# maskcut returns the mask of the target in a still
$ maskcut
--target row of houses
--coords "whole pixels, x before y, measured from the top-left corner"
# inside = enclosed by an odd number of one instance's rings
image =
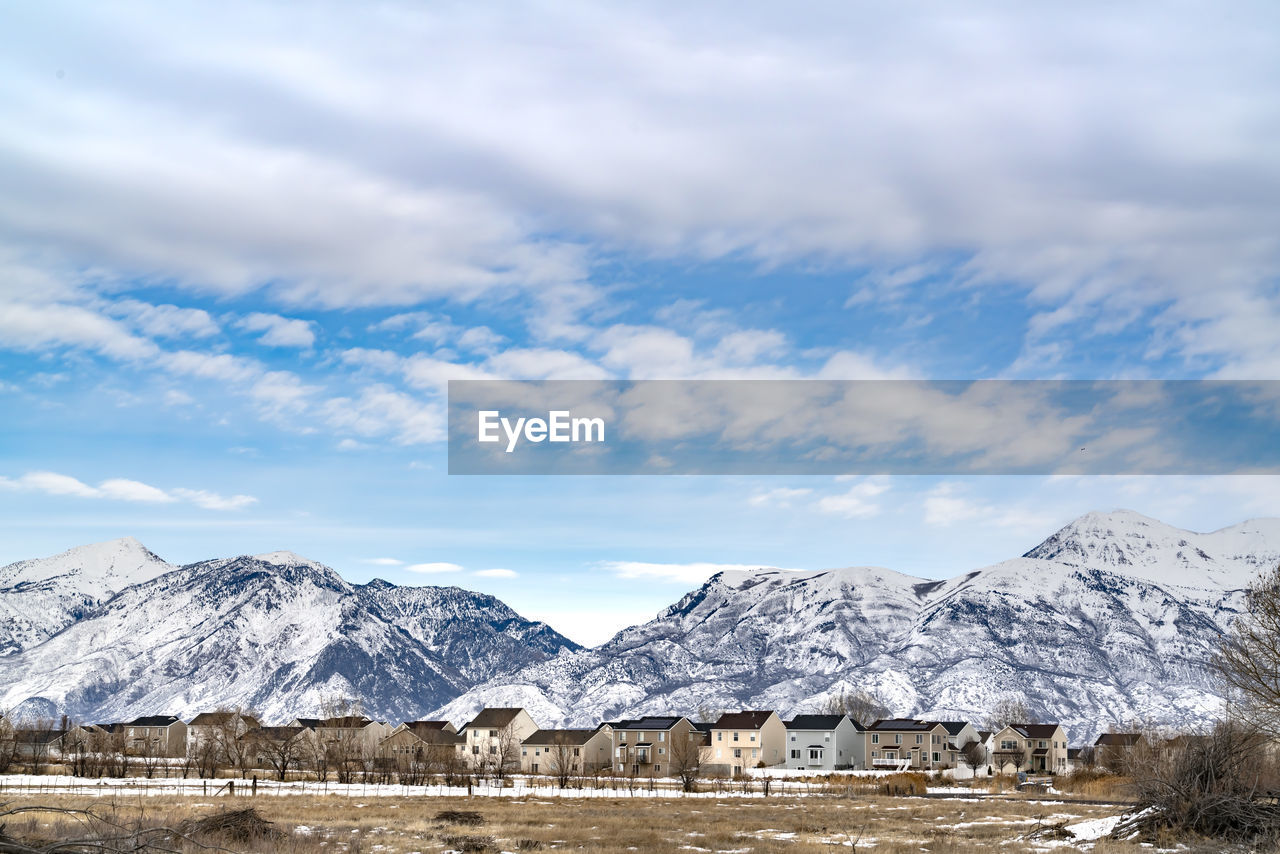
[[[705,723],[676,715],[605,721],[592,728],[544,729],[522,708],[485,708],[459,729],[447,721],[411,721],[396,726],[357,715],[294,719],[284,726],[264,727],[252,715],[225,711],[203,713],[186,722],[174,716],[145,716],[126,722],[71,727],[55,735],[62,754],[80,751],[110,735],[133,756],[207,758],[237,767],[274,767],[281,773],[302,768],[307,758],[334,764],[352,759],[399,769],[417,764],[450,762],[478,772],[601,773],[648,777],[678,776],[695,768],[700,773],[736,775],[749,768],[776,767],[812,771],[851,769],[936,771],[964,767],[1002,772],[1063,773],[1070,769],[1078,752],[1068,748],[1068,735],[1060,724],[1011,724],[996,731],[980,731],[968,722],[900,718],[882,719],[865,726],[843,714],[800,714],[786,721],[770,710],[733,711]]]

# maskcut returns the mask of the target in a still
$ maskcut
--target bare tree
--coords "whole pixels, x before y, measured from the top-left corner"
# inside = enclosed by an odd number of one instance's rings
[[[213,732],[213,738],[217,745],[219,755],[221,760],[232,769],[239,772],[242,777],[246,776],[252,757],[255,739],[250,732],[258,727],[256,713],[237,707],[233,709],[220,709],[219,713],[223,716]]]
[[[986,749],[981,741],[970,741],[962,746],[958,755],[960,762],[970,769],[971,773],[976,774],[978,770],[986,764]]]
[[[823,707],[823,713],[846,715],[860,725],[866,727],[880,719],[888,717],[891,713],[888,707],[876,696],[866,691],[847,692],[842,688],[840,693],[829,697]]]
[[[560,789],[566,788],[574,774],[579,771],[580,755],[580,747],[574,745],[571,738],[564,733],[559,733],[553,738],[548,768]]]
[[[1137,803],[1128,817],[1119,823],[1112,834],[1118,837],[1140,833],[1151,839],[1161,832],[1176,834],[1176,838],[1200,836],[1250,843],[1280,840],[1280,807],[1273,794],[1280,785],[1280,774],[1269,736],[1255,728],[1251,722],[1229,718],[1218,723],[1208,735],[1180,739],[1176,750],[1142,749],[1130,755],[1129,766]]]
[[[303,759],[305,746],[303,742],[308,736],[308,730],[300,726],[266,727],[251,731],[252,752],[258,760],[259,764],[272,770],[279,781],[285,781],[289,771],[298,767]]]
[[[1215,661],[1215,669],[1231,703],[1234,716],[1261,731],[1280,736],[1280,566],[1261,574],[1250,587],[1246,600],[1246,612],[1235,621],[1229,634],[1222,639]]]
[[[216,778],[221,762],[221,750],[218,740],[212,737],[198,738],[189,736],[187,746],[187,763],[194,768],[200,777],[208,779]]]
[[[683,737],[675,736],[670,747],[670,766],[672,773],[680,780],[683,792],[695,792],[697,781],[701,774],[703,757],[700,733],[696,730]]]
[[[990,712],[984,724],[984,728],[992,732],[996,732],[1011,724],[1020,724],[1037,723],[1030,709],[1023,699],[1015,696],[1006,696],[997,702]]]
[[[10,713],[2,713],[0,717],[0,773],[6,773],[17,765],[19,754],[19,745],[17,735],[17,730]]]
[[[29,774],[36,775],[41,774],[49,763],[58,735],[55,722],[49,718],[41,718],[34,721],[30,726],[16,729],[15,735],[20,747]]]

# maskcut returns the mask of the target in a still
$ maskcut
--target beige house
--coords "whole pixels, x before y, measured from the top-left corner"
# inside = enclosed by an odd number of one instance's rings
[[[520,758],[519,749],[525,739],[540,729],[524,708],[499,707],[483,709],[458,732],[463,738],[464,760],[474,769],[484,771],[498,768],[509,771],[519,767]]]
[[[452,723],[447,721],[414,721],[400,724],[378,744],[378,757],[398,764],[404,761],[416,760],[420,761],[433,754],[439,755],[445,748],[458,753],[464,741]]]
[[[876,720],[865,732],[867,767],[873,770],[934,770],[957,767],[957,750],[953,748],[953,736],[944,722],[899,718]]]
[[[207,745],[218,745],[228,735],[233,735],[237,739],[243,737],[249,730],[260,728],[260,723],[254,716],[234,711],[216,711],[202,713],[193,718],[187,725],[187,748],[190,753],[198,752]]]
[[[523,773],[550,775],[554,776],[562,772],[573,774],[589,774],[610,767],[613,735],[602,727],[594,729],[549,729],[539,730],[525,739],[521,746],[520,768]]]
[[[725,713],[710,727],[711,763],[727,767],[735,775],[742,773],[743,769],[764,766],[775,766],[785,763],[787,738],[785,724],[774,711],[759,710]]]
[[[140,716],[124,725],[126,750],[131,754],[137,756],[162,757],[180,757],[185,755],[188,725],[174,715]]]
[[[626,776],[662,777],[671,775],[673,762],[684,761],[688,750],[700,747],[703,736],[688,719],[682,716],[647,716],[642,718],[607,722],[600,727],[610,738],[613,773]]]
[[[345,753],[347,745],[363,756],[373,757],[377,754],[380,742],[392,733],[393,728],[387,722],[373,721],[359,714],[321,719],[297,718],[290,722],[290,726],[301,726],[314,731],[317,742],[322,745],[334,746],[342,745]]]
[[[1010,724],[992,736],[992,764],[997,773],[1015,773],[1019,771],[1034,773],[1066,773],[1068,769],[1068,748],[1066,731],[1057,723],[1044,724]]]

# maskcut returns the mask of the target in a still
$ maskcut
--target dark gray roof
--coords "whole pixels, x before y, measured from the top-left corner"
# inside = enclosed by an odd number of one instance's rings
[[[586,743],[599,729],[543,729],[536,732],[524,740],[524,744],[545,745],[565,744],[572,745],[581,745]]]
[[[481,710],[474,719],[465,725],[464,729],[477,728],[499,728],[506,727],[524,709],[517,707],[498,707],[496,708],[486,708]]]
[[[610,724],[614,730],[641,730],[664,731],[669,730],[677,724],[682,718],[678,716],[647,716],[639,719],[631,719],[614,722]]]
[[[969,724],[964,721],[942,721],[941,723],[947,731],[949,735],[954,736],[958,735]]]
[[[139,717],[129,722],[128,726],[167,727],[179,722],[179,718],[172,715],[154,715]]]
[[[763,726],[770,716],[777,713],[769,710],[746,711],[725,713],[715,722],[714,729],[758,729]]]
[[[837,714],[808,714],[806,715],[797,715],[790,721],[785,722],[785,726],[789,729],[802,730],[833,730],[846,720],[846,716]]]
[[[907,731],[922,732],[930,730],[939,725],[938,722],[912,719],[882,719],[874,722],[867,730],[872,731]]]

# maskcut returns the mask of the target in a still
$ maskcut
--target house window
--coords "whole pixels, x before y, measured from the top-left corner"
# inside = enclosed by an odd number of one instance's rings
[[[809,753],[809,757],[810,761],[815,762],[821,761],[822,757],[822,753],[821,749],[810,749]]]
[[[751,752],[752,758],[758,758],[759,754],[759,752],[758,748],[752,748]]]
[[[790,736],[790,741],[794,742],[797,740],[797,736],[793,734],[791,735]]]
[[[722,741],[723,739],[723,732],[717,732],[716,735],[716,740],[718,741]]]
[[[871,744],[879,744],[879,734],[872,734],[871,739]]]
[[[521,755],[523,756],[527,756],[527,749],[522,748]]]
[[[923,741],[923,735],[921,734],[917,734],[916,737],[916,743],[917,745],[925,743]]]
[[[626,732],[622,732],[618,734],[620,743],[621,742],[625,743],[627,739],[626,736]]]
[[[830,734],[825,734],[824,737],[824,742],[830,742],[831,738]]]
[[[742,754],[742,748],[733,748],[733,756],[736,758],[741,758]]]
[[[659,747],[657,750],[658,755],[664,755],[665,753],[665,748]]]
[[[659,764],[655,764],[654,769],[655,773],[661,774],[662,766]]]
[[[573,750],[573,756],[576,757],[580,756],[580,748],[575,747]]]
[[[895,734],[894,739],[894,744],[902,744],[902,734]]]
[[[932,756],[934,762],[939,762],[940,760],[940,753],[936,752],[934,752]]]
[[[735,742],[739,741],[739,733],[735,731],[733,734],[732,739]]]
[[[790,752],[790,758],[794,760],[799,760],[802,752],[798,749],[792,749]]]
[[[665,732],[659,732],[658,735],[658,741],[661,742],[665,741]]]
[[[749,741],[754,743],[756,740],[756,733],[752,732],[749,736]]]

